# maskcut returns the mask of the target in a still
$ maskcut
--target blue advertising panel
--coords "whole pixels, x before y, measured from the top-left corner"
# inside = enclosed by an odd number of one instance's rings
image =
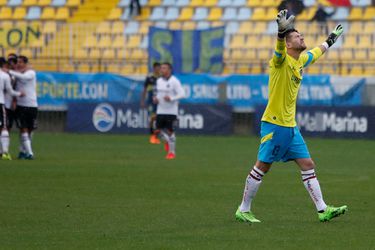
[[[38,81],[37,86],[38,101],[40,106],[50,106],[64,108],[71,102],[80,102],[84,103],[93,102],[109,102],[138,103],[143,89],[143,80],[137,80],[118,75],[106,73],[92,74],[38,72],[37,77]],[[241,75],[215,76],[208,74],[177,74],[176,77],[179,78],[185,91],[186,95],[181,101],[182,103],[195,104],[211,104],[224,103],[233,106],[234,110],[251,110],[258,105],[266,105],[268,97],[268,75]],[[340,95],[335,94],[332,87],[329,76],[322,75],[320,76],[305,76],[298,95],[298,104],[307,106],[314,105],[336,106],[349,105],[362,105],[362,94],[365,83],[364,79],[360,80],[344,93]]]
[[[147,111],[140,108],[138,104],[110,103],[70,103],[69,106],[67,118],[66,130],[70,132],[95,133],[142,133],[147,134],[149,130],[149,119]],[[232,108],[227,105],[180,105],[178,118],[179,124],[178,133],[185,134],[204,134],[227,135],[232,133]]]
[[[297,108],[296,120],[302,134],[307,136],[328,137],[341,137],[345,138],[349,137],[356,138],[375,138],[375,109],[371,107],[356,106],[338,107],[310,106],[302,106]],[[265,107],[265,106],[256,108],[256,115],[254,121],[254,132],[259,135],[261,117]]]
[[[72,102],[98,102],[102,101],[123,102],[134,102],[139,100],[141,92],[143,88],[142,81],[139,81],[118,75],[105,73],[92,74],[70,73],[39,72],[37,75],[37,90],[38,102],[40,106],[46,105],[50,106],[63,107]]]
[[[192,73],[196,72],[205,73],[213,73],[217,74],[222,72],[223,66],[224,36],[224,27],[211,28],[202,30],[172,30],[154,27],[150,27],[148,35],[148,55],[149,60],[148,62],[149,70],[151,71],[154,62],[168,62],[172,64],[175,73]]]

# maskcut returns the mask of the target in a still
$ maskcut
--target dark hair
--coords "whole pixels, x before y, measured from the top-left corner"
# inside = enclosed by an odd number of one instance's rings
[[[161,66],[162,65],[158,62],[154,62],[153,64],[153,68]]]
[[[28,62],[28,58],[26,56],[20,55],[19,54],[18,59],[21,59],[26,65]]]
[[[4,57],[0,57],[0,67],[3,67],[6,63],[7,65],[7,62],[5,58]]]
[[[291,33],[295,32],[299,33],[298,30],[294,29],[293,29],[286,31],[285,36],[288,41],[289,38]]]
[[[18,56],[16,54],[12,53],[9,53],[7,58],[9,63],[17,64],[17,62]]]
[[[168,66],[170,70],[172,70],[172,66],[171,63],[167,62],[163,62],[162,65],[167,65]]]

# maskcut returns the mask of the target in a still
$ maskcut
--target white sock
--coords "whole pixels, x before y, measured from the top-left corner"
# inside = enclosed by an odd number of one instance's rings
[[[169,136],[169,142],[168,140],[169,146],[169,152],[167,153],[171,153],[175,154],[176,140],[175,134],[173,132],[173,134]]]
[[[250,173],[247,177],[244,190],[242,203],[241,203],[240,207],[240,211],[243,212],[247,212],[251,210],[251,203],[257,192],[262,181],[262,177],[263,177],[265,173],[259,169],[255,166],[254,166]]]
[[[2,130],[0,138],[2,151],[0,152],[4,153],[8,153],[10,140],[9,137],[9,132],[6,130]]]
[[[164,141],[168,143],[169,143],[169,137],[166,132],[162,131],[160,131],[160,138]]]
[[[33,155],[32,149],[31,146],[31,141],[29,136],[28,133],[22,133],[21,136],[21,144],[22,144],[24,149],[27,154],[32,155]]]
[[[22,134],[19,134],[20,145],[19,146],[19,151],[23,153],[26,153],[26,148],[25,150],[22,138]]]
[[[316,177],[314,169],[313,169],[305,171],[301,171],[301,172],[303,183],[307,191],[309,192],[310,196],[314,203],[318,212],[320,211],[324,211],[325,210],[327,206],[323,199],[322,193],[321,190],[320,185]]]

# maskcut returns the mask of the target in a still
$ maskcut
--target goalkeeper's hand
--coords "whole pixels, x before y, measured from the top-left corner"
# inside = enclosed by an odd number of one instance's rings
[[[326,42],[328,45],[328,47],[330,47],[335,43],[338,38],[343,32],[343,26],[340,24],[339,23],[328,37],[326,41]]]
[[[289,16],[289,18],[287,18],[287,10],[285,9],[286,10],[282,10],[278,13],[276,21],[277,21],[278,27],[278,35],[280,38],[284,38],[287,31],[294,29],[294,22],[295,16],[293,15]]]

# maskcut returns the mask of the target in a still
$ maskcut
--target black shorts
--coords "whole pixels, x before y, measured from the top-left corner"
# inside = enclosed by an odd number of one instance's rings
[[[25,128],[32,130],[37,128],[37,117],[38,109],[35,107],[29,107],[17,106],[15,111],[16,115],[16,121],[18,128],[22,129]]]
[[[6,107],[7,123],[8,130],[9,128],[10,130],[13,126],[13,124],[16,118],[15,111],[11,109],[7,109]]]
[[[4,104],[0,104],[0,126],[1,130],[3,128],[7,128],[7,115]]]
[[[170,131],[174,131],[177,128],[178,124],[177,116],[175,115],[170,115],[158,114],[156,118],[156,125],[157,129],[166,129]]]

